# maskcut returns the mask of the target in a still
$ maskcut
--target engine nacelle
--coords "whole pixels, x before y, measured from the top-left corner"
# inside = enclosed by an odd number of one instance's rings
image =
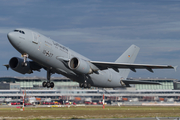
[[[27,61],[27,66],[23,66],[22,63],[25,61],[23,59],[16,57],[14,57],[10,59],[9,64],[10,68],[15,71],[20,73],[23,74],[30,73],[28,74],[32,73],[31,66],[30,68],[30,63],[31,62]]]
[[[90,65],[87,61],[80,59],[79,59],[75,57],[71,59],[70,60],[68,64],[69,68],[76,72],[82,73],[85,74],[91,74],[93,71],[90,66]]]

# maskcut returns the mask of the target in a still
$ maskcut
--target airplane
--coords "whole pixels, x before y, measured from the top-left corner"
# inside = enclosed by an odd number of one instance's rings
[[[30,74],[34,71],[40,71],[43,67],[47,72],[47,81],[44,81],[42,84],[43,87],[52,88],[54,87],[54,83],[50,81],[51,75],[56,73],[67,77],[79,83],[79,87],[90,88],[92,87],[90,86],[106,88],[127,87],[130,87],[130,84],[158,84],[160,83],[143,81],[133,80],[128,80],[127,78],[130,71],[136,72],[136,69],[145,69],[153,73],[153,69],[175,69],[177,68],[169,65],[163,65],[141,64],[134,64],[134,62],[140,49],[137,45],[132,45],[114,62],[109,62],[93,61],[87,58],[57,42],[37,32],[27,29],[19,28],[12,31],[7,34],[8,40],[17,51],[21,53],[22,58],[17,57],[13,57],[9,60],[9,64],[3,65],[9,68],[9,67],[13,70],[19,73],[24,74]],[[32,61],[26,60],[31,59]]]

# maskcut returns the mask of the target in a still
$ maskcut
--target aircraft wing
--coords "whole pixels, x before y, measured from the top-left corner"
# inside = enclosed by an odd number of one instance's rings
[[[136,69],[146,69],[151,72],[153,72],[152,68],[153,69],[175,69],[176,71],[176,67],[178,66],[174,67],[170,65],[159,65],[145,64],[141,64],[125,63],[121,63],[107,62],[91,61],[89,62],[93,64],[101,70],[105,70],[106,69],[111,68],[117,72],[119,72],[118,68],[119,69],[129,69],[133,71],[134,72],[136,72]]]

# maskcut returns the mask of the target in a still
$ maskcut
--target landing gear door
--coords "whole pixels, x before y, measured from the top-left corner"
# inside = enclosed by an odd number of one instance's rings
[[[33,41],[32,42],[36,44],[38,44],[38,37],[36,33],[32,32],[33,36]]]

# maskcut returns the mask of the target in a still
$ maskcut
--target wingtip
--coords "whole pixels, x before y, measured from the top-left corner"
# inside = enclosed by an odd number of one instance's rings
[[[179,66],[173,66],[174,70],[177,71],[177,67]]]

